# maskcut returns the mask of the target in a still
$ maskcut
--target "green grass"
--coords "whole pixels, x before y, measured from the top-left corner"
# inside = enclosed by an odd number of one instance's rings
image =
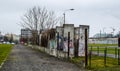
[[[107,57],[107,62],[105,67],[104,62],[104,57],[92,55],[91,63],[91,67],[89,64],[89,59],[88,61],[88,65],[87,69],[89,70],[96,71],[120,71],[120,65],[118,65],[118,60],[114,58],[111,58]],[[96,47],[99,47],[99,51],[100,53],[104,53],[105,47],[107,47],[107,53],[110,54],[115,54],[115,47],[119,46],[117,45],[119,44],[89,44],[88,47],[90,48],[88,48],[90,51],[92,46],[92,51],[93,51],[97,52],[98,48]],[[78,65],[80,65],[81,61],[84,61],[86,59],[83,57],[77,57],[79,58],[75,58],[71,59],[72,62]]]
[[[105,47],[107,47],[107,53],[110,54],[115,54],[115,49],[117,46],[117,44],[89,44],[89,49],[90,51],[92,46],[92,51],[98,52],[96,51],[98,51],[98,47],[99,47],[99,51],[100,53],[104,53]]]
[[[118,60],[113,58],[107,58],[107,63],[106,63],[106,66],[104,65],[104,57],[100,57],[100,56],[92,56],[92,59],[91,59],[91,67],[89,66],[89,62],[88,62],[88,69],[92,70],[92,71],[120,71],[120,66],[118,65]],[[84,61],[84,57],[78,57],[78,58],[74,58],[70,60],[75,63],[80,65],[81,61]],[[89,61],[89,60],[88,61]]]
[[[118,46],[118,44],[88,44],[89,47],[93,46],[91,47],[97,47],[97,46],[101,47],[112,46]]]
[[[114,47],[112,48],[107,48],[107,53],[110,54],[115,54],[115,49],[117,53],[117,51]],[[105,47],[99,47],[99,53],[104,53]],[[97,52],[98,50],[98,48],[97,47],[93,47],[92,50],[93,52]],[[88,49],[91,50],[91,48]]]
[[[11,48],[12,50],[13,45],[9,44],[0,44],[0,66],[1,64],[10,52]]]

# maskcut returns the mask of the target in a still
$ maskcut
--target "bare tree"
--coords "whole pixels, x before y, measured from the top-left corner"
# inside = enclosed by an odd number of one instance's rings
[[[61,22],[61,21],[60,17],[57,17],[53,11],[49,11],[45,8],[38,7],[34,7],[30,9],[23,15],[23,16],[21,20],[20,25],[25,28],[29,28],[32,32],[33,31],[32,33],[34,34],[33,38],[38,38],[37,37],[37,35],[40,35],[40,32],[41,30],[53,28],[56,24]],[[35,30],[37,32],[35,36]],[[34,40],[36,41],[37,39]]]

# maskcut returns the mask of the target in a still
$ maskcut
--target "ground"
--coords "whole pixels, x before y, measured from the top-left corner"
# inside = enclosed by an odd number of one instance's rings
[[[81,69],[74,64],[71,64],[73,63],[63,61],[49,55],[42,52],[31,49],[31,48],[20,45],[16,45],[12,50],[7,60],[3,66],[0,70],[1,71],[85,71]]]

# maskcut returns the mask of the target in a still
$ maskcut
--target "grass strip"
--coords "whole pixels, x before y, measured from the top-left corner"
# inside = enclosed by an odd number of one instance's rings
[[[106,62],[106,67],[104,64],[104,57],[92,55],[91,62],[91,67],[89,67],[90,65],[89,66],[89,61],[88,59],[88,70],[97,71],[120,71],[120,66],[118,64],[118,60],[114,58],[111,58],[107,57]],[[81,67],[81,62],[85,62],[84,61],[85,58],[83,57],[79,57],[75,58],[77,57],[73,58],[72,57],[71,61],[76,64],[79,64]]]
[[[0,66],[2,63],[8,55],[10,52],[13,46],[14,45],[8,44],[0,44]]]

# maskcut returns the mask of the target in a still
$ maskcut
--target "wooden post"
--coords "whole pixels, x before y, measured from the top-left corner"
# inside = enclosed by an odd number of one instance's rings
[[[68,60],[69,58],[70,50],[69,46],[70,42],[70,32],[68,32]]]
[[[88,36],[87,33],[87,29],[85,29],[85,67],[87,67],[88,63],[88,51],[87,53],[88,49],[86,48],[88,48],[88,44],[87,40]]]

